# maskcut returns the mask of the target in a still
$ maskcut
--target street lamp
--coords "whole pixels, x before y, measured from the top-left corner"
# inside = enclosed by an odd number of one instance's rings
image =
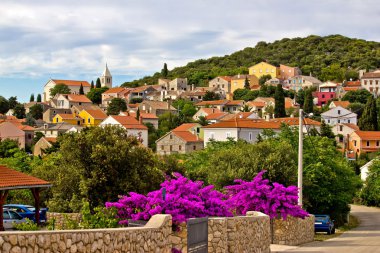
[[[299,139],[298,158],[298,204],[301,208],[302,206],[302,199],[303,175],[303,109],[300,109],[299,112]]]

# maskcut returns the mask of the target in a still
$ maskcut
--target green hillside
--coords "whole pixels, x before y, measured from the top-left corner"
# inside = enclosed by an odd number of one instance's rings
[[[248,47],[232,54],[221,57],[214,57],[207,59],[202,59],[191,62],[185,66],[175,68],[169,72],[168,78],[183,77],[187,77],[190,84],[194,83],[198,86],[206,86],[209,80],[217,76],[224,75],[234,75],[240,73],[248,73],[248,67],[265,60],[274,65],[285,64],[291,66],[296,66],[301,68],[303,74],[308,75],[311,73],[322,81],[331,80],[339,81],[346,80],[350,78],[356,79],[358,69],[374,69],[380,67],[380,43],[376,42],[350,38],[339,35],[332,35],[323,37],[312,35],[305,38],[298,38],[277,40],[272,43],[260,42],[254,47]],[[158,78],[162,77],[160,71],[151,76],[145,77],[141,79],[124,83],[123,86],[128,86],[133,87],[145,84],[156,84]]]

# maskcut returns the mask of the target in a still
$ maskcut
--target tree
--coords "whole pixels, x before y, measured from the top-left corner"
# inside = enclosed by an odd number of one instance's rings
[[[368,100],[366,104],[362,115],[358,123],[360,130],[365,131],[376,131],[378,130],[377,113],[376,107],[376,103],[375,99],[371,96]]]
[[[43,108],[40,104],[36,104],[31,107],[30,106],[30,110],[29,112],[30,116],[36,120],[44,118],[43,117]]]
[[[139,97],[135,97],[133,98],[128,102],[131,104],[137,104],[142,102],[143,100],[144,99]]]
[[[70,88],[67,85],[63,84],[57,84],[52,88],[50,90],[50,94],[52,98],[57,94],[70,94],[71,92]]]
[[[248,77],[246,76],[244,84],[244,88],[248,90],[250,90],[250,83]]]
[[[21,119],[25,118],[26,117],[26,113],[25,113],[26,111],[24,105],[20,104],[18,104],[14,107],[13,111],[14,110],[13,114],[16,118]]]
[[[302,109],[302,106],[303,108],[305,97],[305,91],[302,89],[300,89],[297,93],[295,97],[296,97],[296,103],[298,103]]]
[[[19,103],[17,100],[17,96],[11,96],[8,100],[9,105],[9,109],[14,109],[16,105],[20,104]]]
[[[102,101],[102,93],[103,93],[109,89],[108,87],[103,87],[101,88],[95,88],[89,91],[86,95],[94,104],[100,104]]]
[[[322,120],[320,129],[321,133],[320,131],[320,136],[325,137],[332,139],[336,138],[335,137],[335,136],[330,125],[326,124],[324,120]]]
[[[0,158],[2,158],[13,157],[15,153],[17,153],[19,150],[18,142],[14,140],[7,139],[1,140],[0,138]]]
[[[264,75],[259,78],[259,85],[264,85],[266,82],[267,81],[271,79],[272,78],[271,75],[267,74],[268,75]]]
[[[140,120],[140,109],[138,108],[136,112],[136,119],[139,120]]]
[[[220,95],[214,92],[210,91],[206,91],[206,93],[203,98],[203,101],[207,101],[218,100],[220,99]]]
[[[197,123],[198,123],[203,126],[206,126],[210,124],[210,123],[206,118],[205,116],[202,116],[198,117]]]
[[[161,73],[162,77],[167,78],[168,74],[168,70],[167,65],[165,62],[163,68],[161,71]]]
[[[82,95],[84,95],[84,91],[82,83],[81,84],[79,90],[79,94]]]
[[[252,108],[253,107],[248,106],[250,105],[245,104],[240,110],[242,112],[251,112]]]
[[[274,95],[275,102],[275,106],[274,110],[275,118],[279,118],[284,117],[286,116],[285,103],[285,98],[282,86],[281,84],[278,84],[276,88],[276,91]]]
[[[37,97],[37,102],[42,102],[41,94],[38,94]]]
[[[372,206],[380,207],[380,161],[376,159],[375,159],[369,168],[367,177],[360,195],[362,201],[365,205]]]
[[[36,121],[29,112],[27,115],[26,113],[26,120],[25,124],[33,127],[36,126]]]
[[[351,110],[351,111],[356,113],[357,115],[358,120],[360,119],[362,114],[364,110],[365,105],[361,103],[353,102],[355,103],[350,103],[350,105],[348,105],[347,109]],[[379,109],[378,110],[379,112]]]
[[[107,114],[110,115],[120,115],[118,114],[122,111],[126,111],[127,109],[126,101],[124,99],[120,98],[113,98],[108,106],[107,110]]]
[[[8,112],[9,108],[9,103],[7,99],[2,96],[0,96],[0,113],[2,114],[6,114],[4,113]]]
[[[34,94],[31,94],[30,98],[30,102],[34,102],[35,98],[34,99]]]
[[[100,78],[97,78],[96,83],[96,88],[101,88],[101,85]]]
[[[364,89],[360,89],[356,91],[348,91],[342,98],[343,101],[348,101],[351,103],[359,103],[366,104],[367,101],[369,97],[373,96],[372,95],[368,90]]]
[[[95,88],[94,85],[94,81],[92,79],[91,84],[91,89],[90,87],[91,90]]]
[[[312,113],[313,111],[313,100],[312,93],[311,89],[306,89],[305,94],[305,98],[304,102],[303,109],[305,113]]]
[[[35,135],[33,139],[33,145],[35,145],[41,138],[45,136],[42,132],[37,132],[36,130]]]

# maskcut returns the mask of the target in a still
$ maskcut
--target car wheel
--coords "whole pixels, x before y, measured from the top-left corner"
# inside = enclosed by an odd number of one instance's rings
[[[335,234],[335,226],[332,230],[332,234]]]
[[[329,227],[329,230],[327,231],[327,235],[331,235],[332,231]]]

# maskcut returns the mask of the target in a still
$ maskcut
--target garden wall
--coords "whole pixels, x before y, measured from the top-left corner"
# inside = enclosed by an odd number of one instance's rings
[[[81,220],[81,215],[78,213],[63,213],[47,212],[47,220],[51,225],[52,220],[54,220],[54,230],[62,230],[68,227],[68,222],[75,222],[79,223]]]
[[[286,220],[278,219],[273,220],[271,228],[272,236],[272,244],[293,245],[299,245],[305,243],[310,242],[314,240],[314,216],[310,215],[304,219],[292,217],[293,216],[288,216]]]
[[[76,230],[49,231],[13,232],[0,232],[0,252],[5,253],[12,252],[16,253],[49,252],[105,252],[154,252],[171,253],[171,244],[169,236],[172,232],[172,221],[170,215],[154,215],[144,227],[130,228],[102,229]]]
[[[208,225],[208,252],[232,253],[235,252],[270,252],[270,220],[267,215],[257,212],[248,212],[246,216],[227,217],[209,218]],[[174,248],[178,249],[185,253],[187,252],[187,233],[186,224],[181,224],[179,232],[176,232],[170,237]]]

